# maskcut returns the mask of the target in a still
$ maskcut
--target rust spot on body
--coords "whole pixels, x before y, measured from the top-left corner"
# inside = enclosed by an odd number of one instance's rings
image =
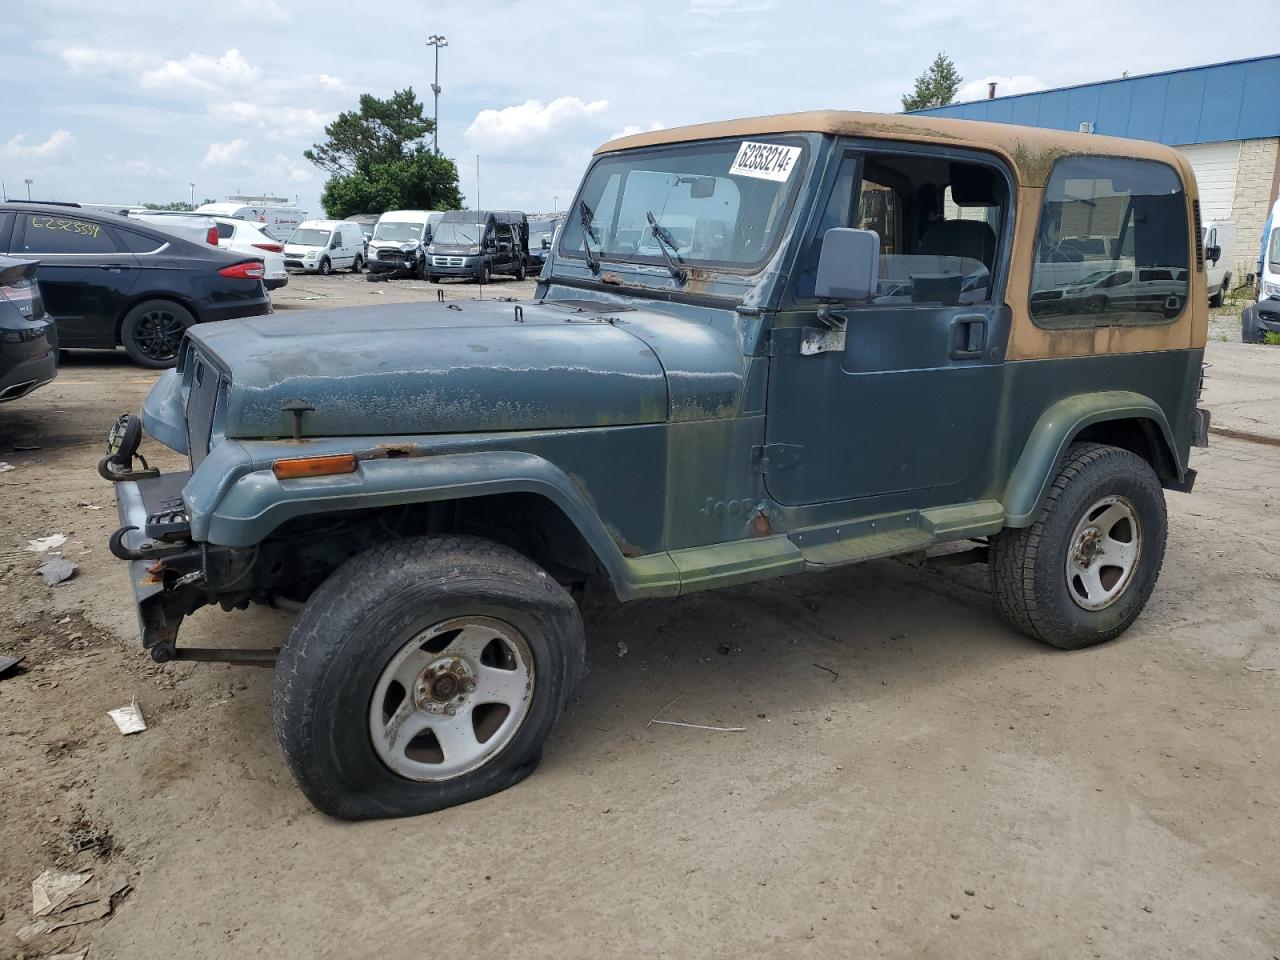
[[[774,533],[771,520],[766,512],[761,509],[752,519],[750,523],[751,534],[758,537],[770,536]]]

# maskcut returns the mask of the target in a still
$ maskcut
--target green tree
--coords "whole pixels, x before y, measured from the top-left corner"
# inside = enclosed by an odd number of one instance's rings
[[[962,80],[952,60],[943,52],[939,52],[930,65],[915,81],[913,93],[902,96],[902,105],[904,112],[942,106],[952,103]]]
[[[160,204],[152,202],[147,202],[143,204],[144,209],[166,211],[192,211],[196,208],[188,202],[184,201],[174,201],[169,203]]]
[[[324,129],[327,139],[304,152],[305,158],[329,174],[320,199],[328,217],[340,218],[357,213],[378,213],[401,208],[446,210],[459,208],[462,201],[455,162],[433,152],[427,142],[434,128],[433,121],[423,115],[424,105],[416,99],[411,87],[382,100],[367,93],[360,97],[358,110],[343,113]]]

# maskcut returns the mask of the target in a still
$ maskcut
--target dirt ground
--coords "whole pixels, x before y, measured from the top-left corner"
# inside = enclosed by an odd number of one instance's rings
[[[125,567],[104,546],[116,523],[112,490],[92,469],[114,414],[136,409],[154,377],[115,354],[74,354],[53,385],[0,410],[0,525],[0,652],[27,657],[20,673],[0,678],[0,957],[39,957],[91,944],[90,958],[381,957],[424,955],[553,957],[1274,957],[1280,946],[1280,445],[1221,436],[1192,459],[1201,476],[1194,495],[1168,494],[1171,530],[1164,572],[1146,613],[1121,640],[1069,654],[1029,642],[998,620],[981,568],[920,569],[892,561],[616,609],[590,629],[590,675],[532,778],[506,793],[427,818],[348,825],[315,814],[290,780],[270,725],[268,670],[212,664],[157,666],[140,653]],[[50,864],[128,876],[109,918],[20,941],[16,933],[31,921],[31,880]],[[436,296],[428,285],[298,277],[276,298],[279,310]],[[183,629],[189,645],[278,645],[291,624],[287,614],[258,609],[242,612],[200,611]],[[1251,378],[1280,383],[1280,350],[1211,343],[1214,381],[1235,398]],[[65,556],[80,565],[75,579],[44,587],[28,539],[66,533]],[[121,737],[105,712],[137,699],[149,723],[143,734]],[[737,734],[648,724],[656,716],[747,729]],[[531,283],[486,287],[485,296],[530,295]],[[161,467],[180,468],[182,460],[149,443]],[[475,287],[445,284],[449,296],[475,296]]]

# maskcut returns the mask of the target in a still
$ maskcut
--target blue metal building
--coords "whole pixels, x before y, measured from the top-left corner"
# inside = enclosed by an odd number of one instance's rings
[[[1178,147],[1188,156],[1197,175],[1205,219],[1235,224],[1238,277],[1254,269],[1258,236],[1280,189],[1280,55],[1276,55],[1103,81],[923,110],[921,114],[1000,122],[1152,140]]]

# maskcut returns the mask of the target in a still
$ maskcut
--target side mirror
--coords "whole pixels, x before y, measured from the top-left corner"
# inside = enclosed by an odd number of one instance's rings
[[[850,228],[831,228],[824,234],[815,285],[815,297],[823,299],[862,301],[873,296],[877,288],[880,244],[879,236],[874,231]]]
[[[1222,251],[1220,245],[1206,246],[1204,253],[1205,258],[1215,264],[1221,259]]]

